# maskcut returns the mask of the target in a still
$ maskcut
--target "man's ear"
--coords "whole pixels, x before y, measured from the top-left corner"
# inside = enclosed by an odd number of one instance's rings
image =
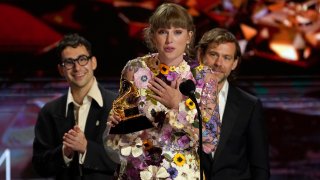
[[[59,73],[63,78],[64,76],[63,67],[59,64],[58,63],[57,68]]]
[[[232,65],[232,70],[235,70],[237,68],[239,60],[238,61],[239,57],[237,57],[234,61]]]
[[[92,68],[94,71],[97,67],[97,61],[95,56],[92,56],[91,62],[92,60],[91,64],[92,62]]]

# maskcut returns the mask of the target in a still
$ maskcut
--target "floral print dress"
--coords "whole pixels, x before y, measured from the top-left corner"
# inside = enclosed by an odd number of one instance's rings
[[[126,134],[110,134],[107,139],[106,145],[119,152],[121,162],[121,166],[116,175],[117,179],[130,179],[134,180],[139,179],[145,180],[156,179],[173,179],[177,180],[188,179],[200,179],[200,165],[199,157],[197,153],[198,145],[199,122],[197,118],[197,111],[193,102],[188,97],[184,97],[183,101],[179,103],[179,110],[170,110],[160,103],[148,96],[148,94],[153,92],[147,88],[148,82],[150,79],[156,76],[168,83],[174,80],[179,76],[184,80],[190,79],[196,82],[192,73],[190,67],[186,61],[181,62],[179,66],[175,67],[169,67],[165,64],[161,64],[157,58],[157,54],[151,54],[137,58],[128,62],[122,72],[122,77],[132,81],[137,88],[139,93],[138,107],[140,112],[151,121],[155,127],[132,133]],[[196,93],[197,102],[203,96],[201,93],[205,85],[200,79],[203,79],[197,75],[198,80],[196,84]],[[205,127],[203,129],[203,138],[211,139],[207,135]]]

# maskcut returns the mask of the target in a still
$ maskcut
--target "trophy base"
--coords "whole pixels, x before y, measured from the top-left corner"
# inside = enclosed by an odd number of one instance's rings
[[[131,118],[120,122],[119,124],[114,127],[113,126],[110,130],[110,134],[126,134],[142,130],[154,127],[150,121],[144,116],[139,116],[137,117]]]

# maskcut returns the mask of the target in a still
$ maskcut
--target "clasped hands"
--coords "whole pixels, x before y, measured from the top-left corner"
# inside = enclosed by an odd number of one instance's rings
[[[82,154],[85,153],[85,152],[87,148],[87,141],[85,136],[83,132],[79,127],[79,126],[75,125],[73,129],[71,129],[66,133],[64,134],[63,139],[64,151],[65,155],[69,158],[72,157],[74,152],[78,152]]]

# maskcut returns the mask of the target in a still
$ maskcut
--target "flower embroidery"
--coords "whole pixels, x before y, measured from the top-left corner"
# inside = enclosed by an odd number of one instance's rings
[[[148,87],[149,80],[154,77],[158,77],[168,84],[180,77],[183,80],[191,79],[195,81],[194,77],[198,77],[196,86],[195,95],[197,101],[199,104],[203,85],[201,81],[205,74],[194,76],[191,71],[190,67],[186,61],[182,61],[178,66],[169,66],[164,64],[160,64],[156,54],[152,54],[128,62],[126,69],[131,69],[130,74],[138,90],[140,96],[138,100],[139,111],[145,115],[153,124],[154,128],[147,129],[139,132],[121,135],[119,140],[107,143],[117,143],[114,149],[119,149],[121,157],[126,160],[121,166],[119,174],[120,178],[125,179],[190,179],[199,179],[199,161],[197,153],[199,136],[197,113],[194,102],[186,96],[179,104],[178,110],[174,110],[168,109],[162,104],[149,96],[151,94],[155,94]],[[128,77],[125,70],[121,76]],[[202,72],[202,69],[198,69],[198,73]]]
[[[147,165],[146,165],[144,161],[142,161],[140,157],[134,158],[136,157],[128,157],[128,159],[127,160],[131,162],[133,165],[134,163],[134,167],[130,168],[127,168],[126,172],[127,176],[131,178],[132,179],[139,179],[140,175],[139,170],[144,169],[145,169],[149,166]],[[123,179],[128,179],[130,178],[123,177]]]
[[[150,165],[152,166],[147,166],[149,167],[145,170],[140,172],[140,178],[143,180],[150,180],[164,178],[168,178],[170,175],[164,167],[160,167],[160,168],[156,166]]]
[[[169,113],[168,111],[167,117],[169,120],[169,124],[173,127],[177,129],[182,129],[184,128],[184,124],[180,123],[182,122],[177,121],[176,114],[174,112],[170,111]]]
[[[174,66],[170,66],[169,69],[171,72],[176,71],[176,67]]]
[[[187,76],[189,70],[190,72],[190,68],[187,63],[183,62],[177,67],[173,66],[168,66],[164,64],[159,64],[160,74],[154,75],[161,79],[169,85],[170,85],[172,81],[173,81],[178,78],[176,77],[183,76]]]
[[[182,166],[186,163],[186,159],[184,155],[180,153],[177,153],[173,158],[173,160],[176,165],[181,167]]]
[[[168,74],[170,70],[169,66],[166,65],[161,63],[159,66],[160,72],[162,74],[167,75]]]
[[[175,123],[171,123],[173,124],[179,123],[184,124],[185,124],[185,125],[189,123],[191,124],[193,123],[197,113],[197,111],[194,107],[191,111],[190,109],[186,107],[186,103],[180,103],[179,106],[179,113],[177,119],[179,120]],[[176,127],[174,125],[172,126]]]
[[[152,75],[149,70],[148,70],[144,68],[139,68],[137,72],[135,73],[134,74],[134,81],[137,88],[147,88],[148,82],[152,77]]]
[[[191,110],[195,108],[195,104],[189,97],[185,102],[187,107]]]
[[[128,141],[124,141],[124,139],[121,139],[120,143],[119,141],[119,145],[121,150],[120,151],[123,156],[128,156],[132,154],[133,157],[138,157],[143,154],[143,145],[142,140],[138,137],[132,142]]]
[[[186,135],[185,135],[181,137],[180,137],[177,142],[178,142],[178,146],[183,149],[185,149],[189,147],[190,142],[190,138]]]
[[[168,125],[167,125],[163,127],[162,130],[162,134],[160,138],[161,141],[165,142],[170,140],[172,132],[172,127]]]
[[[201,110],[203,121],[204,122],[206,123],[209,122],[210,118],[209,116],[208,118],[207,111],[203,110]]]
[[[191,170],[188,166],[184,166],[180,167],[177,167],[178,172],[178,176],[175,178],[179,180],[181,179],[186,180],[192,180],[199,179],[199,172],[195,172],[192,168]]]
[[[196,87],[203,87],[204,83],[204,79],[205,73],[206,72],[208,68],[207,66],[200,65],[192,69],[192,72],[195,78],[196,82]]]
[[[143,64],[144,67],[148,67],[156,77],[160,72],[159,68],[160,62],[160,60],[154,56],[157,56],[154,54],[150,54],[152,55],[147,55],[143,57],[140,58],[142,59],[140,59]]]
[[[160,166],[160,165],[163,161],[164,157],[162,154],[162,149],[158,147],[154,147],[154,148],[149,149],[151,150],[146,151],[146,157],[145,161],[147,165],[151,165]]]
[[[191,109],[193,110],[188,111],[186,117],[186,121],[190,123],[191,124],[193,124],[195,119],[195,115],[197,114],[197,110],[195,109]]]
[[[171,70],[168,74],[166,79],[169,81],[173,81],[173,80],[177,79],[178,75],[179,76],[177,72],[172,71]]]
[[[144,150],[148,151],[149,150],[153,147],[153,144],[151,140],[148,139],[143,141],[144,149]]]
[[[194,158],[196,157],[190,154],[189,154],[187,155],[186,156],[186,160],[192,169],[193,168],[194,168],[198,166],[199,165],[199,161],[198,161]]]
[[[117,150],[118,148],[118,147],[120,140],[121,140],[119,135],[109,135],[110,138],[107,139],[107,146],[112,148],[113,150]]]
[[[167,168],[167,172],[170,174],[170,178],[173,179],[177,177],[178,176],[178,172],[176,168],[172,167],[171,166],[168,170]]]

